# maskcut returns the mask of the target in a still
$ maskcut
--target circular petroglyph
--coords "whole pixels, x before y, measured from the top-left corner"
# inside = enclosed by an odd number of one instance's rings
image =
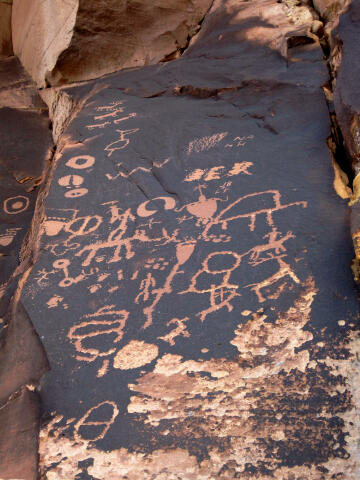
[[[58,269],[62,269],[67,268],[70,264],[70,260],[66,259],[60,259],[53,262],[53,267]]]
[[[82,169],[89,168],[93,166],[95,162],[95,157],[88,155],[80,155],[82,156],[77,156],[70,159],[66,164],[68,166],[75,169]]]
[[[240,265],[241,257],[235,253],[231,251],[224,251],[222,252],[214,252],[208,255],[208,256],[204,262],[204,267],[207,272],[213,274],[225,273],[230,272],[234,270]]]
[[[12,215],[21,213],[25,211],[28,207],[30,202],[28,198],[24,196],[14,196],[16,197],[11,197],[5,200],[3,206],[5,213],[10,214]]]
[[[114,359],[114,368],[125,370],[137,368],[147,364],[153,361],[158,355],[158,347],[153,344],[149,344],[142,341],[132,340],[117,353]]]

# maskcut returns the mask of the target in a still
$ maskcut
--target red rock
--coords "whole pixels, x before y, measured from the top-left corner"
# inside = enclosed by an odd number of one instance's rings
[[[154,3],[147,0],[134,1],[114,0],[72,0],[66,3],[62,0],[29,1],[14,0],[12,20],[14,51],[19,57],[27,70],[40,86],[44,86],[46,81],[52,84],[67,83],[96,77],[125,68],[136,67],[158,62],[179,51],[187,45],[188,39],[196,33],[198,26],[211,4],[212,0],[159,0]]]
[[[0,3],[0,58],[10,56],[13,54],[12,47],[11,21],[12,0],[1,0]]]
[[[3,480],[38,480],[38,443],[39,421],[39,406],[38,395],[25,387],[14,395],[7,403],[0,408],[0,478]]]

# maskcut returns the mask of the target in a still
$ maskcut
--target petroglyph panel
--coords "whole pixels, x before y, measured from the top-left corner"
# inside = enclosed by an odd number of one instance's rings
[[[316,88],[284,65],[282,57],[264,48],[260,57],[275,62],[271,75],[284,74],[283,83],[247,84],[222,96],[177,94],[177,85],[186,85],[186,65],[196,53],[196,46],[175,65],[146,71],[145,80],[137,70],[99,81],[71,120],[56,154],[52,179],[45,201],[37,259],[20,296],[48,353],[51,369],[41,384],[43,412],[40,448],[41,473],[44,479],[94,478],[165,479],[302,479],[355,478],[356,460],[352,450],[358,439],[350,420],[357,399],[349,359],[355,360],[350,341],[356,341],[358,306],[350,271],[342,268],[352,258],[345,217],[345,204],[333,193],[330,161],[326,143],[328,120],[319,77]],[[167,78],[167,94],[150,95]],[[320,60],[312,61],[305,68],[327,69]],[[80,96],[93,87],[87,85],[72,93]],[[230,62],[226,75],[240,71]]]

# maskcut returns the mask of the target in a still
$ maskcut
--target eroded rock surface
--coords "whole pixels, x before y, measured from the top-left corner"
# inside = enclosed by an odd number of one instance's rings
[[[187,46],[188,41],[198,30],[198,26],[211,5],[212,0],[159,0],[152,2],[145,0],[136,1],[114,0],[68,0],[26,1],[15,0],[13,8],[13,33],[14,51],[39,85],[65,83],[97,77],[124,68],[137,67],[157,62],[177,53]]]
[[[34,479],[38,478],[38,445],[39,415],[39,404],[38,395],[27,388],[24,388],[19,392],[7,403],[0,410],[0,433],[1,437],[0,446],[0,478],[4,480],[17,479]]]
[[[358,304],[350,267],[352,251],[346,202],[336,195],[327,140],[331,126],[322,87],[329,79],[319,42],[311,33],[312,18],[273,0],[243,2],[216,0],[199,33],[180,60],[117,74],[100,80],[48,92],[58,141],[57,151],[33,219],[41,235],[30,234],[25,253],[35,261],[21,278],[14,304],[30,319],[46,350],[51,369],[41,380],[42,418],[40,441],[40,472],[43,479],[255,479],[355,479],[359,477],[358,441]],[[63,111],[70,112],[67,128]]]
[[[25,73],[18,60],[13,57],[0,61],[0,203],[1,207],[0,212],[0,292],[1,296],[9,297],[13,290],[8,283],[12,274],[19,262],[20,249],[27,231],[32,220],[37,193],[36,187],[42,182],[44,172],[52,155],[52,143],[47,107],[41,99],[33,83]],[[3,299],[0,316],[2,320],[8,304]]]
[[[314,0],[313,5],[316,10],[325,21],[331,21],[335,19],[341,14],[342,10],[346,8],[351,2],[351,0]]]

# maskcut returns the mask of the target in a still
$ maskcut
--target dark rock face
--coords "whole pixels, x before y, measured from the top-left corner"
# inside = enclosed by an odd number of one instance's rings
[[[64,103],[72,104],[70,123],[60,131],[57,151],[33,219],[40,234],[30,234],[25,253],[35,261],[21,278],[13,306],[26,313],[44,346],[51,369],[41,380],[42,422],[40,437],[40,470],[43,479],[215,479],[308,479],[357,478],[359,434],[354,421],[359,402],[356,364],[358,304],[350,267],[352,251],[346,205],[333,191],[330,157],[326,142],[330,129],[328,110],[320,87],[329,79],[320,46],[310,31],[311,22],[298,15],[286,5],[263,0],[255,2],[215,2],[198,36],[178,61],[125,72],[78,86],[56,89],[52,106],[54,125],[62,122]],[[47,367],[43,360],[33,369],[42,373]]]
[[[0,448],[0,472],[1,478],[5,480],[15,479],[34,479],[38,478],[37,464],[38,450],[39,412],[39,404],[37,394],[24,388],[0,409],[0,433],[1,437]]]
[[[26,262],[20,263],[21,249],[32,220],[38,191],[36,187],[42,182],[44,173],[51,156],[52,143],[46,106],[41,100],[33,83],[25,74],[18,60],[13,57],[0,61],[0,315],[1,319],[0,380],[0,479],[36,479],[38,468],[38,442],[39,418],[38,397],[34,390],[48,366],[46,355],[31,322],[19,301],[19,295],[24,277],[19,276],[26,270]]]
[[[0,217],[1,226],[0,235],[0,262],[2,266],[0,270],[0,285],[1,293],[7,295],[12,289],[7,292],[6,288],[12,272],[19,263],[20,248],[32,220],[37,193],[36,187],[42,182],[45,169],[52,154],[52,142],[46,105],[41,100],[34,85],[26,75],[15,56],[0,62],[0,200],[1,204]],[[4,304],[0,315],[4,316]]]
[[[353,254],[347,203],[335,194],[329,148],[330,118],[322,87],[329,82],[329,74],[316,32],[320,22],[312,9],[294,2],[215,0],[197,35],[189,41],[211,2],[180,2],[44,1],[25,4],[14,0],[14,32],[24,27],[14,44],[20,57],[37,82],[61,83],[97,76],[123,66],[148,65],[92,81],[41,91],[49,107],[57,149],[52,159],[48,112],[15,58],[0,63],[0,179],[2,187],[0,245],[3,249],[0,372],[0,478],[35,480],[204,479],[355,480],[359,479],[359,303],[350,267]],[[353,155],[355,129],[346,133],[356,101],[347,72],[350,67],[344,42],[341,67],[337,68],[335,103],[349,154]],[[355,29],[356,5],[339,22],[338,45]],[[171,62],[155,62],[186,47],[184,55]],[[331,61],[337,64],[334,39]],[[332,11],[335,2],[320,2]]]

